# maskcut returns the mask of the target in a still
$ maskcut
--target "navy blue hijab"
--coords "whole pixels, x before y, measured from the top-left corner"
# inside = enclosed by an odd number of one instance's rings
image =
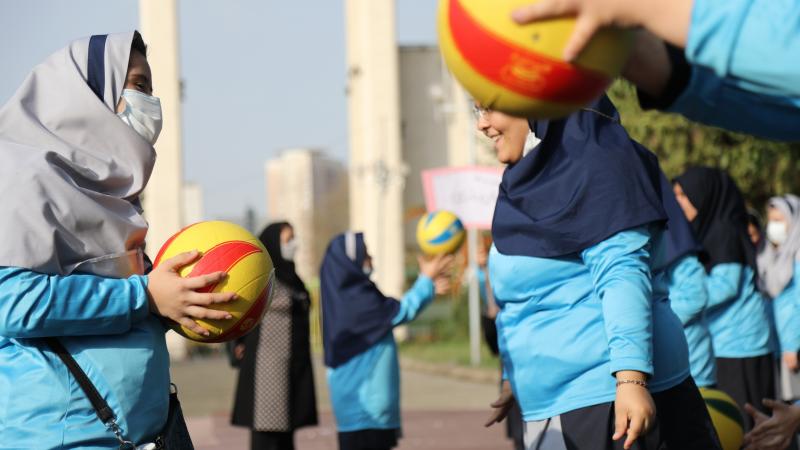
[[[661,174],[656,156],[631,139],[620,123],[618,111],[605,95],[591,105],[563,119],[530,121],[530,127],[542,142],[518,162],[506,168],[500,188],[492,226],[493,238],[498,249],[502,254],[538,257],[558,257],[576,253],[597,244],[621,231],[655,222],[664,222],[667,217],[662,202]]]
[[[362,233],[350,234],[349,246],[346,233],[335,237],[328,246],[321,268],[321,295],[324,357],[326,366],[334,368],[345,363],[353,357],[363,352],[387,335],[393,328],[392,321],[399,309],[400,304],[397,300],[383,295],[377,287],[363,271],[363,266],[367,253]]]
[[[662,203],[667,216],[667,228],[662,237],[662,254],[659,263],[654,265],[655,270],[666,268],[688,254],[699,254],[702,248],[694,235],[692,228],[686,217],[675,196],[671,184],[663,173],[661,173],[660,181],[662,196]]]
[[[752,268],[756,274],[756,250],[750,239],[747,229],[747,212],[743,196],[735,182],[728,173],[718,168],[706,167],[692,167],[675,179],[698,212],[697,216],[690,224],[702,245],[701,260],[709,274],[715,265],[726,263],[738,263]]]

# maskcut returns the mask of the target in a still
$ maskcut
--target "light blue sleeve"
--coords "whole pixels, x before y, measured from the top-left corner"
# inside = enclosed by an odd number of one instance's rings
[[[743,266],[738,263],[725,263],[714,266],[706,278],[706,287],[708,298],[708,307],[716,307],[737,299],[739,295],[739,287],[741,279],[743,275]]]
[[[602,242],[583,251],[581,255],[584,262],[591,272],[595,291],[602,302],[603,316],[610,354],[610,365],[612,374],[621,370],[634,370],[653,375],[652,314],[652,290],[649,253],[650,235],[646,228],[641,227],[618,233]]]
[[[416,281],[410,290],[406,292],[401,301],[399,309],[392,321],[393,326],[395,326],[414,320],[418,315],[435,297],[435,289],[433,281],[427,276],[420,274]]]
[[[687,59],[693,64],[709,68],[720,77],[745,90],[759,94],[800,98],[800,20],[800,0],[694,0],[690,27],[685,51]]]
[[[695,0],[685,54],[687,61],[693,65],[689,84],[668,109],[699,122],[772,139],[787,140],[800,140],[800,129],[795,125],[800,119],[800,44],[800,0]]]
[[[480,299],[483,306],[485,308],[488,302],[487,281],[486,273],[486,269],[475,265],[478,282]]]
[[[113,279],[93,275],[77,274],[63,276],[43,274],[20,268],[4,267],[0,269],[0,335],[11,338],[34,338],[56,336],[107,335],[127,332],[133,324],[146,318],[149,313],[149,305],[146,289],[147,279],[143,276],[135,276],[125,279]]]
[[[706,307],[708,300],[705,284],[705,270],[695,255],[686,255],[669,269],[669,295],[671,308],[676,314],[684,326],[699,318]]]

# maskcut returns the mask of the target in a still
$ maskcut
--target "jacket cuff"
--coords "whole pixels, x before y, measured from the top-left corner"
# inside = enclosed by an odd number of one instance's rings
[[[664,110],[669,109],[672,105],[685,90],[689,84],[691,77],[691,66],[687,61],[683,50],[677,47],[665,43],[670,62],[671,72],[667,83],[662,93],[658,97],[651,96],[637,88],[637,94],[641,108],[646,110],[651,109]]]

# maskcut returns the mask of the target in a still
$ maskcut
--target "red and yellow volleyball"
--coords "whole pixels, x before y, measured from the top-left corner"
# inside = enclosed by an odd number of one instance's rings
[[[629,32],[616,29],[602,29],[593,38],[573,63],[563,61],[562,52],[575,26],[575,19],[568,18],[543,21],[521,26],[512,21],[510,13],[518,7],[531,4],[536,0],[440,0],[438,14],[438,31],[440,48],[445,62],[455,77],[481,106],[517,116],[546,119],[563,117],[587,104],[598,97],[621,71],[629,55],[632,39]]]
[[[194,341],[209,343],[229,341],[242,336],[252,330],[260,321],[270,302],[273,285],[273,264],[267,251],[259,240],[245,229],[235,224],[222,221],[205,221],[188,226],[171,237],[161,248],[154,262],[154,266],[181,253],[197,249],[202,255],[196,262],[181,269],[179,274],[185,278],[223,271],[229,275],[221,282],[207,287],[199,292],[235,292],[238,297],[235,301],[209,306],[210,308],[229,312],[233,318],[225,320],[197,320],[198,324],[210,331],[210,336],[202,336],[174,322],[170,326],[176,332]]]

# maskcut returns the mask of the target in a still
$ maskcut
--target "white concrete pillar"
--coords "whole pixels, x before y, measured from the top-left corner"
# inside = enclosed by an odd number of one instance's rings
[[[183,182],[182,165],[181,106],[177,0],[140,0],[140,30],[148,47],[148,59],[153,75],[154,95],[160,98],[162,107],[163,127],[155,147],[158,155],[156,165],[144,195],[144,203],[145,215],[150,225],[147,240],[149,254],[154,255],[165,241],[182,227],[182,190]]]
[[[375,259],[375,281],[386,295],[401,296],[404,282],[403,192],[406,171],[401,152],[398,57],[395,30],[395,0],[346,0],[346,13],[350,146],[350,222],[352,229],[364,232],[369,252]]]
[[[147,238],[147,252],[153,258],[163,243],[183,226],[182,219],[183,212],[182,203],[183,180],[182,165],[182,134],[178,27],[177,0],[139,0],[140,31],[148,48],[148,61],[151,67],[153,78],[154,95],[160,98],[162,107],[163,127],[155,147],[157,154],[156,165],[143,196],[143,205],[146,217],[150,225]],[[171,359],[177,360],[183,359],[187,356],[188,348],[186,339],[170,331],[167,335],[167,343]]]

